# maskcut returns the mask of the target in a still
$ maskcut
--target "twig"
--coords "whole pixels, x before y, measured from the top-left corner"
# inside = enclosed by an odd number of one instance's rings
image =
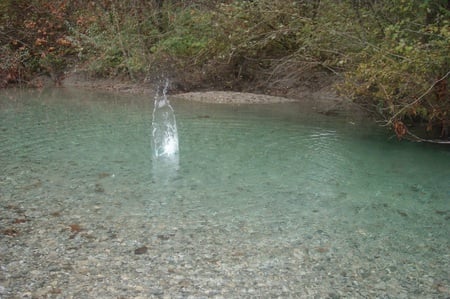
[[[406,105],[391,117],[386,125],[390,125],[394,121],[396,117],[400,114],[406,109],[417,103],[421,100],[428,94],[431,92],[431,91],[436,85],[437,84],[445,79],[450,75],[450,71],[449,71],[442,77],[433,83],[422,95],[417,98],[412,102]]]

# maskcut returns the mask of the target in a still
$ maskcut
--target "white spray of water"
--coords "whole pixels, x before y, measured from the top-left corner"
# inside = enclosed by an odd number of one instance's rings
[[[179,143],[177,125],[174,110],[167,97],[167,92],[169,85],[169,80],[166,80],[162,90],[162,94],[160,94],[160,89],[159,87],[155,97],[152,121],[152,158],[154,178],[161,182],[167,182],[176,177],[179,167]]]
[[[162,91],[162,95],[159,94],[159,89],[155,97],[152,124],[153,152],[154,157],[164,157],[169,158],[178,154],[179,150],[177,126],[174,111],[167,97],[167,92],[169,84],[167,79]]]

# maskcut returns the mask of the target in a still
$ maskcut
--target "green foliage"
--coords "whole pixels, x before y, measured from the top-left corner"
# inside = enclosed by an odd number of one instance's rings
[[[152,43],[151,37],[155,35],[156,29],[152,26],[151,22],[155,15],[151,11],[151,4],[147,8],[145,1],[137,3],[138,5],[132,6],[130,1],[116,2],[112,1],[105,4],[97,2],[91,2],[87,10],[82,10],[78,18],[77,26],[72,29],[73,35],[82,42],[84,46],[87,50],[83,54],[84,59],[88,62],[88,68],[91,72],[101,76],[115,76],[127,73],[133,79],[136,73],[144,72],[148,63],[148,52],[149,44]]]
[[[232,55],[226,59],[229,59],[246,57],[250,58],[259,57],[262,59],[269,57],[273,58],[282,57],[291,53],[298,48],[296,36],[297,31],[304,21],[300,9],[294,1],[287,4],[283,4],[279,1],[268,1],[262,0],[254,3],[246,1],[235,1],[228,5],[223,4],[218,12],[218,22],[216,26],[221,28],[217,31],[223,33],[217,36],[216,43],[221,46],[222,54]]]
[[[255,88],[279,92],[301,84],[320,72],[343,79],[338,87],[341,92],[380,116],[388,124],[425,122],[430,130],[440,126],[445,136],[450,104],[448,89],[450,64],[450,8],[447,0],[357,0],[320,0],[300,1],[268,0],[248,1],[242,0],[220,1],[192,0],[184,1],[162,0],[111,0],[91,1],[5,0],[0,3],[0,84],[5,85],[42,72],[58,75],[72,64],[75,59],[84,63],[85,68],[100,76],[127,76],[132,79],[142,78],[162,66],[173,69],[180,76],[194,76],[196,81],[209,80],[234,89],[241,82],[254,83]]]
[[[357,66],[346,73],[346,80],[340,87],[343,92],[372,111],[377,113],[388,125],[402,122],[411,124],[419,122],[426,122],[428,132],[437,126],[442,128],[443,133],[446,129],[449,115],[450,103],[448,90],[450,65],[450,24],[447,10],[441,10],[431,7],[435,2],[412,3],[408,1],[398,1],[388,8],[386,14],[396,11],[401,11],[401,17],[393,23],[385,25],[383,39],[378,40],[376,45],[370,44],[359,54],[360,62]],[[430,16],[433,9],[435,14]]]
[[[252,2],[246,1],[234,1],[228,4],[222,4],[217,8],[214,26],[216,33],[208,46],[208,56],[213,63],[230,65],[239,80],[244,79],[262,82],[272,90],[295,85],[300,81],[307,80],[311,72],[323,71],[336,74],[345,70],[353,63],[353,55],[365,47],[362,37],[348,20],[357,18],[349,3],[332,1],[285,1],[261,0]]]
[[[210,40],[213,36],[214,32],[211,27],[213,14],[210,12],[195,8],[185,8],[172,11],[169,15],[169,23],[162,39],[151,48],[152,52],[160,54],[169,55],[173,57],[181,58],[189,61],[197,58],[207,47]]]
[[[133,78],[148,71],[152,64],[169,59],[176,60],[181,65],[186,65],[190,60],[195,60],[208,44],[210,35],[215,33],[211,30],[211,13],[194,4],[176,5],[169,1],[163,1],[164,5],[160,6],[151,1],[129,1],[120,2],[110,1],[105,5],[97,4],[82,13],[82,22],[74,31],[90,51],[85,55],[89,63],[89,71],[104,76],[114,76],[125,74]]]

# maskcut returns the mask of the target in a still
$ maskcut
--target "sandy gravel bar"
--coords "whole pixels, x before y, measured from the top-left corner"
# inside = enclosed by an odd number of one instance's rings
[[[253,103],[258,104],[268,104],[275,103],[294,102],[298,100],[288,98],[265,95],[249,93],[238,92],[220,91],[209,91],[205,92],[192,92],[174,95],[171,97],[178,98],[200,102],[210,103],[231,104],[249,104]]]

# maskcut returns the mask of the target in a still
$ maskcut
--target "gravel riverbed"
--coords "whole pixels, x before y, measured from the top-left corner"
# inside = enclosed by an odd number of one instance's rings
[[[448,244],[435,243],[437,237],[431,234],[421,242],[417,242],[414,235],[392,235],[403,227],[392,228],[389,235],[345,224],[337,215],[324,215],[320,209],[314,213],[302,215],[302,223],[281,215],[276,221],[268,221],[261,215],[261,223],[255,223],[227,212],[192,212],[184,194],[174,192],[169,201],[147,200],[134,186],[114,188],[111,174],[99,173],[89,179],[72,179],[68,182],[61,177],[42,178],[33,170],[43,166],[30,165],[30,170],[18,168],[6,169],[0,177],[0,261],[0,298],[446,298],[450,297],[448,270],[444,265],[449,263]],[[391,217],[409,218],[384,205],[372,207]],[[437,213],[431,221],[448,223],[449,211]]]
[[[450,298],[450,246],[448,236],[450,212],[441,188],[433,189],[406,182],[398,189],[383,188],[383,197],[374,190],[355,195],[341,187],[345,191],[327,193],[323,190],[308,190],[308,184],[298,187],[281,183],[274,184],[269,173],[261,174],[257,182],[247,183],[243,178],[222,177],[234,183],[229,188],[225,183],[214,186],[196,180],[190,173],[183,173],[176,186],[167,190],[143,175],[146,166],[136,165],[122,157],[129,152],[103,153],[106,145],[99,143],[100,150],[88,142],[98,142],[96,132],[88,124],[77,131],[86,136],[86,151],[97,149],[96,156],[82,155],[83,161],[72,155],[83,145],[76,142],[78,135],[69,135],[48,152],[48,139],[26,135],[17,146],[1,140],[0,205],[0,298],[325,298]],[[176,95],[181,98],[237,104],[244,99],[260,103],[287,100],[250,94],[213,92],[204,94]],[[71,125],[62,120],[55,123],[43,121],[46,136],[65,128],[72,133]],[[12,140],[20,133],[27,134],[13,119],[11,125],[1,127],[0,131]],[[125,133],[119,138],[128,138],[130,132],[136,134],[135,122],[118,123]],[[366,186],[374,188],[371,179],[378,179],[369,171]],[[209,180],[208,174],[215,171],[205,167],[202,179]],[[98,128],[108,132],[110,123],[106,121]],[[401,161],[391,171],[401,171]],[[102,140],[110,142],[108,133]],[[256,185],[264,185],[263,193]],[[17,115],[23,110],[19,104]],[[199,122],[211,119],[202,117]],[[277,160],[270,165],[277,167]],[[315,149],[308,153],[313,156]]]

